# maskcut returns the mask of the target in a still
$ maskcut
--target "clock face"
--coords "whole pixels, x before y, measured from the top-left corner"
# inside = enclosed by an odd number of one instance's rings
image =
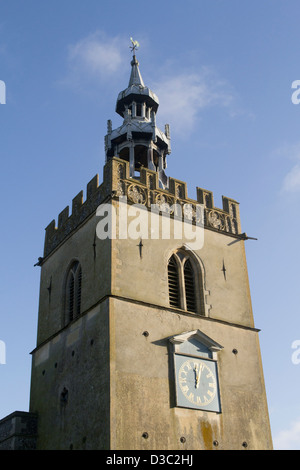
[[[175,359],[176,366],[177,398],[177,404],[181,406],[213,411],[220,411],[219,401],[218,384],[216,362],[195,357],[190,357],[177,355]]]

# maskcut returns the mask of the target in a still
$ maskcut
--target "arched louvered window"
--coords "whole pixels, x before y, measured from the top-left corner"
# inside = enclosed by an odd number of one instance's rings
[[[201,314],[205,314],[204,295],[204,288],[202,270],[202,266],[198,265],[195,258],[183,249],[181,249],[172,255],[168,263],[168,280],[169,302],[170,307],[179,308],[186,311]]]
[[[189,259],[187,259],[184,265],[184,276],[185,290],[186,308],[187,310],[192,312],[196,312],[196,306],[195,285],[194,272],[193,268]]]
[[[77,261],[72,264],[69,270],[67,277],[66,286],[66,317],[67,323],[71,321],[77,317],[81,312],[81,295],[82,273],[81,264]]]
[[[180,308],[179,285],[179,279],[178,266],[176,260],[174,256],[172,256],[169,261],[168,266],[168,276],[169,294],[169,298],[170,306],[178,308]]]

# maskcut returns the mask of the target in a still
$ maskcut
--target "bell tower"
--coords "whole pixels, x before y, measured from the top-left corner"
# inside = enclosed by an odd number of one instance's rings
[[[30,413],[38,419],[37,449],[180,450],[220,450],[272,449],[272,443],[259,342],[259,331],[255,325],[252,308],[244,244],[248,238],[241,228],[239,204],[235,199],[223,196],[221,208],[215,206],[212,192],[197,186],[197,200],[189,199],[186,182],[165,175],[166,158],[170,151],[169,126],[163,132],[155,126],[159,98],[144,84],[135,53],[136,45],[133,41],[133,55],[128,87],[118,95],[116,111],[123,119],[123,124],[114,131],[110,120],[105,141],[106,160],[101,184],[97,174],[87,185],[85,201],[81,190],[73,199],[71,214],[68,206],[46,227],[44,253],[39,262],[41,272],[37,343],[32,355]]]
[[[133,53],[133,57],[131,63],[131,72],[128,87],[119,93],[116,105],[116,111],[123,119],[123,124],[118,128],[112,131],[112,123],[109,119],[107,126],[107,134],[105,137],[105,147],[106,161],[115,156],[129,162],[130,176],[132,177],[140,172],[141,168],[146,168],[158,172],[160,185],[164,188],[168,187],[168,180],[164,171],[167,167],[166,156],[171,153],[170,140],[170,131],[168,123],[165,127],[164,133],[156,126],[156,114],[158,109],[159,103],[158,97],[144,84],[139,68],[139,63],[136,57],[135,52],[137,45],[135,41],[132,47]]]

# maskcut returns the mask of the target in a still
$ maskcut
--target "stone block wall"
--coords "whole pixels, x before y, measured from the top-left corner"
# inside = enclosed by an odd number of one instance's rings
[[[36,414],[27,412],[16,411],[0,420],[0,450],[33,450],[36,448],[37,426],[37,418]]]

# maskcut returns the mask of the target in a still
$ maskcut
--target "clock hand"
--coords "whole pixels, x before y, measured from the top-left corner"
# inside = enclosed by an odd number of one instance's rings
[[[197,367],[197,364],[194,364],[195,381],[195,387],[197,387],[198,381],[198,376],[199,378],[198,371],[199,371]]]
[[[199,364],[194,364],[195,380],[195,388],[198,388],[199,380],[200,376],[199,375]]]
[[[198,372],[196,378],[196,388],[200,387],[199,386],[200,378],[203,367],[203,363],[202,365],[201,363],[198,369]]]

